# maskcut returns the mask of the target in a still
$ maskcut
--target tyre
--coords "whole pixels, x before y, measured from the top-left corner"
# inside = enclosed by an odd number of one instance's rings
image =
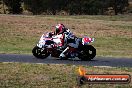
[[[46,58],[50,55],[45,49],[43,50],[37,46],[35,46],[32,50],[32,54],[37,58],[41,59],[45,59]]]
[[[96,55],[96,49],[91,45],[89,45],[85,46],[87,45],[83,46],[83,47],[78,57],[80,59],[83,61],[89,61],[93,59]]]

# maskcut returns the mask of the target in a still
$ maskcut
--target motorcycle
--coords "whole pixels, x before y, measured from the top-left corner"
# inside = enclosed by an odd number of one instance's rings
[[[38,44],[32,49],[32,52],[35,57],[40,59],[44,59],[48,57],[50,54],[52,58],[53,57],[59,58],[59,57],[61,53],[66,47],[60,47],[61,40],[60,39],[62,35],[59,35],[55,36],[48,38],[50,37],[46,37],[46,34],[43,34],[40,39]],[[75,52],[71,51],[69,51],[66,55],[66,59],[70,58],[74,58],[77,57],[81,60],[84,61],[92,60],[96,55],[96,49],[91,45],[89,44],[92,42],[94,42],[94,38],[90,38],[90,37],[85,36],[82,38],[78,38],[79,40],[79,44],[78,48]],[[74,57],[73,55],[74,53]]]

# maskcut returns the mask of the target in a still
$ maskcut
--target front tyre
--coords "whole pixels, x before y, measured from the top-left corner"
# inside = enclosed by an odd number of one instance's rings
[[[32,53],[36,58],[43,59],[47,58],[50,54],[48,53],[46,49],[43,50],[37,46],[36,46],[32,49]]]
[[[83,61],[89,61],[93,59],[96,55],[96,49],[91,45],[87,45],[83,46],[83,47],[78,57],[80,59]]]

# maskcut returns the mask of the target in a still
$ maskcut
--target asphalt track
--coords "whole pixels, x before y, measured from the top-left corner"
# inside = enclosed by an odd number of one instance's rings
[[[120,58],[104,57],[96,57],[91,61],[81,61],[78,59],[77,58],[73,60],[60,60],[56,58],[54,58],[49,56],[48,58],[44,59],[38,59],[36,58],[32,55],[28,55],[12,54],[0,54],[0,62],[13,62],[28,63],[35,63],[50,64],[66,64],[77,65],[81,65],[96,66],[103,66],[118,67],[132,67],[132,58]]]

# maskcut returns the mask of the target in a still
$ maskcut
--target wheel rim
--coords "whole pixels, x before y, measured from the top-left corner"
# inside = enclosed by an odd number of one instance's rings
[[[89,49],[88,51],[88,55],[89,59],[93,59],[95,57],[96,51],[93,49]]]
[[[35,53],[39,56],[42,54],[41,51],[41,49],[36,49]]]

